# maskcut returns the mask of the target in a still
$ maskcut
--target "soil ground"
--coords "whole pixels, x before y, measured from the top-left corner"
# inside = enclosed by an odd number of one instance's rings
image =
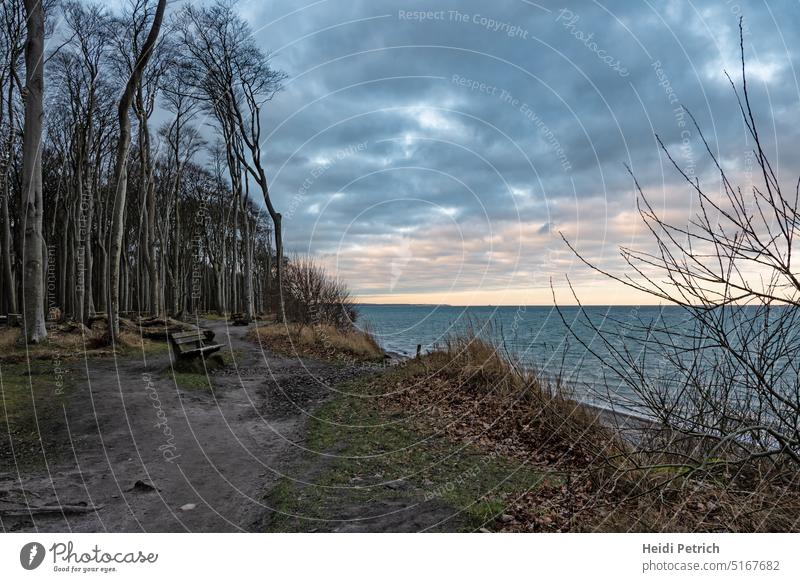
[[[242,339],[247,328],[227,326],[224,321],[204,322],[214,330],[229,363],[224,369],[198,373],[173,372],[169,354],[122,359],[96,359],[72,364],[65,375],[70,387],[62,409],[61,437],[67,440],[59,446],[48,441],[43,452],[32,453],[43,461],[31,469],[25,451],[16,455],[20,473],[11,464],[0,475],[0,516],[3,531],[236,531],[253,529],[271,509],[263,500],[263,493],[282,476],[282,468],[302,451],[306,408],[329,395],[327,386],[342,377],[344,370],[318,362],[306,362],[263,355],[255,345]],[[14,510],[21,505],[38,508],[28,514]],[[73,512],[51,512],[53,506],[69,506]],[[290,398],[299,394],[301,402],[291,403]]]
[[[492,492],[512,486],[525,491],[539,482],[541,474],[430,435],[420,435],[376,411],[362,393],[366,378],[379,372],[372,368],[277,356],[244,339],[248,328],[228,326],[224,320],[201,322],[216,332],[215,341],[224,344],[216,369],[173,370],[169,353],[143,353],[138,357],[89,359],[62,363],[65,389],[55,398],[53,370],[29,370],[10,377],[8,365],[0,365],[7,387],[27,381],[37,407],[34,438],[19,438],[11,424],[1,423],[0,453],[0,530],[5,531],[78,532],[373,531],[475,530],[485,527],[502,515],[502,505],[492,500]]]

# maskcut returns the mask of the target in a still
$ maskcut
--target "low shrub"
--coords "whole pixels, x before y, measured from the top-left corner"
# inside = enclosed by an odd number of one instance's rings
[[[283,325],[275,323],[255,328],[249,332],[248,337],[277,353],[288,356],[302,356],[333,360],[359,362],[383,362],[384,352],[370,333],[353,327],[342,328],[328,324],[308,325],[292,323]]]
[[[309,255],[297,255],[288,262],[283,272],[284,305],[287,321],[307,325],[330,325],[342,329],[351,327],[357,316],[353,299],[345,283],[333,277]]]

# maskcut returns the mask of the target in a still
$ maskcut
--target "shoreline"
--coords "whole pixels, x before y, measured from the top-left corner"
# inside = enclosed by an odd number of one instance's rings
[[[583,408],[595,412],[605,425],[620,432],[632,430],[638,430],[642,431],[657,428],[658,423],[653,419],[611,406],[607,406],[594,402],[578,400],[574,398],[566,398],[577,407]],[[415,357],[392,350],[383,350],[388,358],[390,366],[399,365],[405,361],[415,360]],[[436,350],[427,352],[423,355],[433,354]]]

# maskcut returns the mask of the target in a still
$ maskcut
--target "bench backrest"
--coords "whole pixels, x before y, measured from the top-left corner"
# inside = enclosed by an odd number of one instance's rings
[[[204,342],[207,336],[201,331],[196,330],[192,331],[174,333],[170,335],[170,340],[177,349],[182,352],[204,347]]]
[[[191,331],[179,332],[170,334],[171,338],[178,339],[189,337],[199,337],[203,339],[205,338],[205,333],[201,330],[189,330]]]

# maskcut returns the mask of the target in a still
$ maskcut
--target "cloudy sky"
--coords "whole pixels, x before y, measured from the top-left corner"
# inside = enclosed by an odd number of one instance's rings
[[[246,0],[238,8],[252,26],[260,45],[273,53],[273,63],[290,77],[265,114],[268,162],[276,205],[283,212],[288,249],[320,255],[367,302],[482,304],[551,304],[550,279],[562,298],[567,274],[586,303],[639,303],[642,299],[592,273],[577,261],[558,235],[563,232],[588,259],[620,273],[619,244],[645,248],[649,241],[636,215],[633,185],[624,165],[632,168],[654,206],[679,222],[692,213],[691,196],[658,148],[653,133],[658,133],[688,170],[713,189],[718,186],[696,132],[682,113],[681,103],[695,115],[726,167],[746,185],[752,173],[746,170],[750,148],[725,71],[739,80],[738,17],[745,16],[745,45],[756,115],[787,184],[796,180],[799,85],[795,68],[800,18],[797,1],[629,2],[536,3],[525,0],[394,1],[374,0]]]

